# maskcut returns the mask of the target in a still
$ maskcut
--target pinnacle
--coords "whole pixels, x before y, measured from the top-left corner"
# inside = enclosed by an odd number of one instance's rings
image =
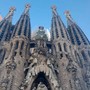
[[[65,15],[70,15],[70,11],[68,10],[66,10],[65,13]]]
[[[31,6],[29,5],[31,4],[26,4],[25,7],[24,14],[27,14],[28,13]]]
[[[65,13],[66,17],[71,20],[72,20],[72,18],[69,10],[66,10]]]
[[[16,9],[15,7],[10,7],[9,12],[5,18],[6,19],[10,17],[11,16],[13,16],[13,14]]]
[[[31,7],[30,4],[26,4],[25,6],[26,8],[30,8]]]
[[[54,16],[58,15],[58,14],[56,10],[56,6],[54,4],[51,8]]]
[[[57,10],[56,5],[52,5],[51,9],[54,10],[56,10],[56,8]]]
[[[10,7],[9,13],[10,12],[12,12],[16,10],[16,8],[14,7]]]

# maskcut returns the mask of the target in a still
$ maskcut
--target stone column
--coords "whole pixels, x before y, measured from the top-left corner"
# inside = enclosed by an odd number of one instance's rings
[[[19,40],[19,46],[18,44],[17,54],[20,55],[20,51],[22,42],[23,41]]]
[[[71,78],[70,79],[70,74],[68,73],[66,69],[68,61],[67,59],[63,57],[64,58],[60,59],[58,57],[58,62],[59,70],[59,74],[61,85],[62,90],[72,90],[70,86],[70,83],[69,82]]]
[[[9,56],[9,60],[13,55],[16,44],[15,40],[13,43],[13,45]]]
[[[12,74],[14,75],[14,78],[12,86],[12,90],[20,90],[20,86],[22,82],[24,79],[24,68],[25,58],[23,58],[19,55],[17,55],[13,58],[16,60],[14,60],[16,64],[16,68]]]

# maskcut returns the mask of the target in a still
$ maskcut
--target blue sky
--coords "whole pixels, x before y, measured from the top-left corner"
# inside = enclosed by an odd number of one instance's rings
[[[67,25],[66,23],[66,19],[64,14],[65,10],[70,10],[72,16],[74,20],[82,29],[90,41],[90,0],[0,0],[0,15],[1,13],[2,17],[5,17],[8,12],[8,11],[11,6],[15,6],[16,8],[16,10],[14,14],[13,20],[13,24],[15,24],[19,18],[22,13],[24,9],[24,7],[26,3],[30,3],[31,5],[30,13],[31,23],[32,30],[33,30],[39,26],[40,26],[40,25],[45,27],[46,28],[50,28],[51,24],[51,19],[52,15],[51,8],[52,5],[56,5],[57,6],[57,10],[62,19],[65,24],[66,25]]]

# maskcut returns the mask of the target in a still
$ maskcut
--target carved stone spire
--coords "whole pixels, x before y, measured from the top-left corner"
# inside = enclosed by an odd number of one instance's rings
[[[75,23],[72,17],[71,16],[70,12],[71,11],[67,10],[65,12],[66,18],[69,20],[67,20],[69,25],[74,24]]]
[[[68,39],[69,38],[67,32],[66,28],[60,17],[57,12],[56,7],[54,4],[51,8],[52,8],[53,17],[52,17],[51,30],[51,37],[52,41],[54,39],[61,38],[59,39],[63,38]]]
[[[14,11],[16,10],[15,7],[11,7],[9,11],[9,12],[5,18],[6,19],[7,19],[13,16]]]
[[[55,5],[54,5],[51,7],[53,15],[58,15],[57,11],[55,10],[57,9]]]
[[[28,4],[26,4],[25,9],[20,18],[16,24],[13,32],[12,37],[19,35],[19,36],[22,35],[27,36],[25,37],[31,38],[31,34],[30,36],[31,32],[31,28],[30,24],[29,11],[30,5]]]
[[[29,12],[30,6],[31,8],[30,4],[26,4],[25,9],[23,14],[28,14]]]
[[[70,35],[71,41],[73,44],[80,45],[82,44],[89,45],[90,43],[89,41],[81,29],[74,21],[71,16],[69,11],[66,11],[65,14],[67,19],[68,31]]]
[[[8,36],[9,38],[9,32],[11,28],[12,22],[12,17],[15,10],[15,7],[11,7],[7,15],[0,23],[0,41],[4,41],[9,40]]]
[[[71,16],[69,10],[68,10],[64,12],[66,13],[65,14],[67,18],[71,19]]]

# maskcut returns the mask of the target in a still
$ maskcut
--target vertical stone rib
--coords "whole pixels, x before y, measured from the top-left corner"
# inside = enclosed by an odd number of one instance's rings
[[[31,28],[30,30],[31,26],[30,28],[30,22],[27,18],[27,28],[26,35],[30,40],[31,38]]]
[[[10,58],[14,55],[14,51],[16,44],[16,42],[13,42],[13,44],[9,57]]]
[[[0,29],[1,30],[0,37],[0,41],[2,41],[2,38],[5,32],[5,28],[7,24],[7,22],[4,22],[4,23]]]
[[[84,33],[78,25],[75,25],[78,27],[76,27],[78,31],[79,35],[80,34],[82,41],[84,41],[88,44],[90,44],[90,41],[89,41]]]
[[[22,24],[21,24],[23,20],[23,17],[21,17],[21,18],[18,25],[17,26],[16,34],[14,35],[19,35],[19,32],[21,32],[21,30]],[[20,33],[20,34],[21,34],[22,33]]]
[[[6,41],[7,37],[7,33],[8,34],[10,27],[9,29],[10,25],[11,24],[7,24],[5,31],[4,35],[3,33],[2,41]]]
[[[24,28],[23,26],[22,34],[26,36],[27,28],[28,27],[27,22],[27,16],[25,16],[23,24]]]
[[[19,37],[21,35],[22,37],[23,35],[28,37],[27,32],[28,34],[28,29],[31,30],[27,22],[29,22],[30,19],[29,16],[29,11],[30,5],[28,3],[25,7],[25,9],[21,16],[19,20],[15,26],[13,33],[12,37],[13,35],[13,37],[18,35]],[[19,22],[19,23],[18,24],[18,22]],[[30,24],[31,23],[29,23],[29,24]]]
[[[17,50],[17,54],[20,55],[21,50],[20,50],[22,42],[23,41],[19,41],[18,49]]]

